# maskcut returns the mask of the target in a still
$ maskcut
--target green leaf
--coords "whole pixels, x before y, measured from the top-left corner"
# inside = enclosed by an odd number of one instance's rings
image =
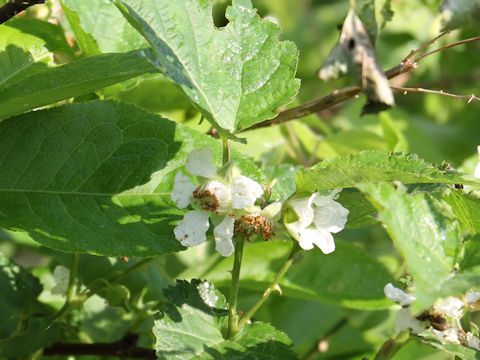
[[[194,148],[209,146],[213,149],[215,165],[221,165],[222,146],[217,140],[128,104],[105,101],[96,101],[33,112],[0,122],[0,151],[3,155],[0,164],[0,226],[12,230],[26,231],[35,240],[48,247],[65,252],[85,252],[99,255],[148,257],[184,249],[173,236],[173,227],[183,214],[170,199],[174,175],[185,164],[187,156]],[[260,182],[264,180],[257,167],[249,160],[234,153],[242,173]]]
[[[431,346],[453,355],[461,359],[466,360],[480,360],[480,352],[474,349],[469,348],[465,346],[448,341],[442,341],[435,335],[431,329],[420,335],[419,337],[421,341]]]
[[[165,305],[154,324],[153,332],[156,338],[156,343],[155,347],[158,357],[164,359],[245,359],[249,358],[274,359],[296,359],[295,355],[290,348],[290,341],[286,335],[275,329],[270,324],[255,323],[247,325],[243,328],[230,340],[224,339],[228,308],[224,297],[211,283],[194,280],[190,282],[178,280],[176,286],[171,286],[164,291],[166,297],[170,302]]]
[[[473,26],[478,28],[480,21],[480,0],[444,0],[439,9],[441,13],[442,30],[445,31],[463,27]]]
[[[41,291],[41,286],[38,280],[20,267],[9,260],[0,253],[0,324],[0,340],[4,340],[10,337],[22,332],[27,325],[31,307],[36,300]]]
[[[101,52],[105,53],[114,52],[123,52],[137,49],[145,47],[147,44],[143,38],[125,19],[112,2],[108,1],[88,0],[76,1],[78,0],[62,0],[62,6],[71,26],[75,33],[79,44],[84,53],[91,55]]]
[[[405,184],[414,183],[442,183],[457,184],[455,183],[478,185],[477,181],[467,180],[459,173],[450,169],[445,165],[438,167],[428,163],[414,155],[406,155],[399,153],[393,153],[385,151],[365,151],[349,156],[329,159],[301,172],[297,173],[296,180],[298,191],[312,192],[321,189],[331,189],[339,187],[353,187],[360,183],[382,181],[399,181]]]
[[[417,300],[413,306],[415,313],[431,305],[436,299],[432,294],[450,276],[458,257],[461,236],[458,222],[450,212],[448,204],[435,199],[431,195],[424,193],[409,194],[404,186],[400,184],[394,185],[386,183],[369,183],[356,185],[364,193],[378,210],[378,217],[385,226],[396,247],[405,260],[409,272],[414,278],[417,291]]]
[[[113,54],[104,54],[74,61],[58,67],[47,69],[34,73],[29,69],[29,76],[17,75],[13,71],[10,75],[11,79],[6,78],[11,86],[0,88],[0,119],[4,118],[75,96],[86,94],[94,90],[107,86],[150,72],[157,71],[145,58],[143,51],[134,51],[129,53]],[[24,53],[19,53],[18,49],[13,49],[15,58],[29,57]],[[11,85],[14,77],[16,81]]]
[[[80,18],[78,14],[65,5],[64,1],[60,0],[60,3],[67,19],[74,33],[79,47],[85,55],[89,56],[93,55],[97,55],[101,53],[97,42],[95,38],[90,34],[83,29],[80,23]]]
[[[234,133],[276,115],[279,107],[290,101],[295,95],[299,87],[299,80],[294,78],[297,63],[298,51],[292,42],[276,40],[280,30],[276,25],[269,21],[259,19],[249,0],[234,0],[232,6],[227,8],[226,17],[231,21],[225,28],[217,29],[213,24],[211,3],[207,0],[122,0],[115,2],[130,22],[137,28],[153,47],[157,65],[166,75],[179,84],[189,97],[200,109],[207,119],[222,132]]]
[[[354,246],[341,241],[336,241],[336,250],[332,254],[324,255],[317,249],[303,252],[299,258],[288,272],[280,284],[284,296],[314,300],[340,306],[363,309],[374,309],[385,308],[391,305],[384,296],[383,287],[394,279],[386,268],[375,259]],[[262,242],[251,244],[244,249],[242,272],[240,278],[241,288],[262,291],[271,283],[274,274],[282,265],[291,249],[292,244],[278,241],[272,242]],[[202,275],[209,279],[218,286],[228,286],[230,281],[233,259],[227,258],[220,262],[208,272]]]
[[[466,193],[460,190],[452,190],[447,195],[442,198],[449,203],[453,211],[460,222],[469,232],[472,236],[480,232],[480,198],[474,193]]]

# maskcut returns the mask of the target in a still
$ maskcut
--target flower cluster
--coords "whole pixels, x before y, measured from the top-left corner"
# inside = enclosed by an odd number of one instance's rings
[[[210,220],[215,225],[213,231],[217,251],[224,256],[230,256],[234,251],[233,240],[234,230],[238,222],[246,212],[254,217],[262,216],[259,209],[253,206],[256,201],[264,192],[261,186],[255,181],[245,176],[241,175],[235,167],[230,166],[225,180],[217,175],[217,170],[211,163],[212,153],[209,147],[193,150],[188,157],[186,164],[186,168],[189,173],[197,176],[202,180],[199,185],[192,184],[189,177],[180,172],[176,173],[171,199],[176,203],[177,207],[183,209],[190,205],[195,209],[186,213],[183,219],[177,225],[174,230],[175,237],[185,246],[196,246],[206,241],[206,233],[210,226]]]
[[[339,203],[335,199],[341,189],[335,189],[328,195],[322,195],[317,192],[308,197],[290,200],[289,204],[295,213],[298,219],[297,221],[286,223],[286,227],[302,248],[306,250],[310,250],[316,245],[323,253],[328,254],[335,250],[335,245],[332,233],[337,233],[343,229],[347,221],[349,210],[345,208]]]
[[[384,291],[386,297],[403,307],[398,311],[395,323],[395,332],[410,331],[414,334],[422,334],[428,330],[445,343],[450,342],[463,345],[480,351],[480,339],[470,332],[466,332],[459,327],[460,322],[458,320],[464,315],[465,307],[467,307],[471,310],[477,309],[480,302],[480,292],[468,292],[465,297],[465,301],[455,297],[449,297],[438,302],[430,309],[425,311],[417,316],[413,316],[410,312],[409,307],[417,298],[413,295],[409,294],[400,289],[396,288],[390,283],[385,286]]]

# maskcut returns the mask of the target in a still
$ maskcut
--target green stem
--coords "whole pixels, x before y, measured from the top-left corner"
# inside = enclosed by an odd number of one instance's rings
[[[77,252],[72,254],[72,259],[70,268],[69,281],[67,290],[66,295],[66,305],[72,302],[74,296],[75,290],[75,285],[77,274],[79,256]]]
[[[296,256],[300,249],[298,244],[295,240],[292,249],[287,259],[284,264],[281,268],[275,275],[273,280],[264,292],[261,298],[257,302],[241,319],[238,324],[238,329],[241,329],[251,318],[255,313],[263,304],[265,302],[272,292],[279,289],[279,283],[292,264]]]
[[[235,238],[235,244],[234,263],[232,271],[232,281],[230,289],[229,298],[228,325],[228,329],[227,338],[231,338],[237,333],[239,328],[238,323],[237,305],[239,286],[239,280],[241,264],[243,254],[243,250],[245,238],[242,236]]]
[[[230,143],[228,138],[224,137],[222,137],[223,147],[223,165],[226,165],[228,162],[230,158]]]

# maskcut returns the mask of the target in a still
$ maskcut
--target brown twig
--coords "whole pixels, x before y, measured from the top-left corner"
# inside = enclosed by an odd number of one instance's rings
[[[0,24],[5,22],[20,12],[26,9],[31,6],[42,3],[45,3],[45,0],[12,0],[0,8]]]
[[[357,86],[349,86],[342,89],[333,91],[333,92],[323,97],[289,109],[280,112],[275,118],[261,122],[243,130],[243,131],[272,126],[280,124],[291,120],[296,119],[321,111],[352,98],[360,93],[363,90]],[[450,44],[446,45],[410,60],[413,56],[435,42],[447,33],[443,32],[417,49],[412,51],[400,64],[386,71],[385,74],[388,79],[394,78],[399,75],[416,69],[418,61],[432,54],[455,46],[480,40],[480,36],[463,40]]]
[[[412,92],[427,93],[446,96],[449,97],[460,99],[468,99],[468,103],[472,102],[473,101],[480,101],[480,98],[474,95],[475,94],[467,95],[458,95],[445,92],[442,90],[434,90],[422,88],[418,88],[400,87],[391,86],[392,89],[405,92],[404,93]]]
[[[138,339],[138,335],[128,334],[119,341],[111,343],[95,343],[91,344],[79,343],[56,343],[45,349],[43,353],[44,356],[69,355],[87,355],[110,356],[121,358],[152,359],[156,359],[155,350],[138,347],[136,345]]]

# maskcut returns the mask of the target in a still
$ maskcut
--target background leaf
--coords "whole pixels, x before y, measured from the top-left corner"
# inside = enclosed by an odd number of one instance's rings
[[[264,120],[275,116],[277,108],[291,100],[298,90],[299,80],[294,78],[298,54],[294,44],[290,42],[280,42],[276,39],[280,31],[276,25],[267,20],[261,21],[252,7],[250,0],[234,0],[232,6],[227,8],[226,17],[231,21],[226,27],[219,29],[214,28],[210,1],[190,0],[175,1],[161,0],[127,0],[115,2],[127,18],[145,37],[153,47],[157,66],[169,77],[180,85],[189,97],[200,109],[205,116],[221,131],[236,132]]]
[[[392,276],[384,266],[358,248],[342,241],[336,241],[336,249],[334,253],[326,255],[314,250],[302,252],[298,259],[280,283],[284,296],[313,300],[346,307],[365,309],[378,309],[388,307],[391,303],[384,297],[383,287],[392,280]],[[274,274],[278,271],[287,257],[292,245],[290,242],[273,241],[256,243],[245,247],[244,251],[241,278],[241,288],[262,292],[271,282]],[[228,285],[231,277],[229,271],[232,267],[233,259],[228,258],[221,261],[209,271],[203,275],[219,287]]]
[[[439,8],[441,15],[442,27],[444,31],[451,30],[462,27],[472,26],[479,27],[480,17],[480,0],[444,0]]]

